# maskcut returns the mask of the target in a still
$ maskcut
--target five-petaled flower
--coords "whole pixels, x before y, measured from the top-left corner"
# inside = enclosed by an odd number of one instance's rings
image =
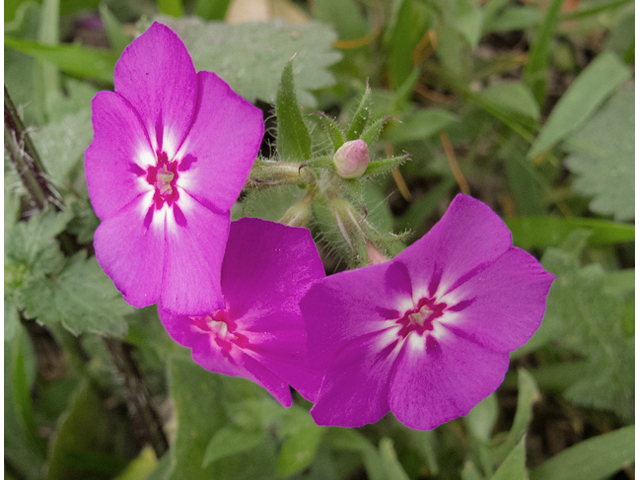
[[[239,194],[259,149],[264,131],[261,111],[232,91],[228,85],[212,72],[197,71],[182,41],[167,27],[155,22],[149,29],[125,49],[115,68],[114,80],[115,92],[100,91],[92,101],[94,137],[85,157],[88,191],[96,214],[102,221],[95,234],[94,244],[98,261],[128,302],[138,308],[159,302],[172,312],[195,314],[209,312],[223,306],[220,282],[220,271],[230,224],[230,209]]]
[[[375,422],[391,410],[399,421],[412,429],[428,430],[466,413],[501,384],[508,367],[510,352],[525,344],[540,324],[545,310],[546,297],[554,277],[543,269],[534,257],[512,245],[510,232],[497,215],[483,203],[465,195],[457,195],[443,218],[424,236],[391,261],[329,276],[312,287],[300,304],[307,328],[309,355],[325,373],[312,414],[317,424],[355,427]]]
[[[232,223],[222,269],[222,289],[226,306],[200,316],[185,316],[173,314],[159,307],[160,318],[171,337],[178,343],[192,349],[193,360],[206,369],[228,375],[246,378],[264,387],[285,406],[290,407],[292,400],[289,384],[309,400],[314,401],[322,377],[310,367],[307,352],[305,326],[299,308],[299,302],[311,285],[325,277],[324,269],[309,230],[297,227],[290,227],[254,218],[244,218]]]

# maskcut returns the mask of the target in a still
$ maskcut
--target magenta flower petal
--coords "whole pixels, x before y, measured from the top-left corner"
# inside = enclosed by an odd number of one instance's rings
[[[409,271],[415,294],[420,295],[428,293],[434,294],[436,289],[439,294],[455,286],[455,282],[462,282],[468,276],[485,267],[503,254],[512,245],[511,234],[502,221],[488,206],[472,197],[460,194],[454,198],[442,219],[424,236],[397,256],[396,260],[404,261]]]
[[[263,135],[262,112],[236,94],[212,72],[196,72],[185,46],[175,33],[163,25],[156,23],[126,48],[116,66],[114,80],[116,93],[100,92],[93,101],[94,140],[86,152],[85,167],[90,198],[96,212],[103,222],[108,223],[96,236],[95,247],[100,264],[127,299],[139,308],[160,301],[165,309],[180,314],[203,314],[222,307],[221,269],[230,221],[230,209],[238,195],[257,155]],[[131,242],[121,231],[135,232]],[[144,269],[145,276],[136,278],[137,268]]]
[[[196,72],[192,61],[184,44],[174,32],[164,25],[154,22],[150,28],[126,48],[116,65],[114,75],[115,92],[127,99],[138,113],[146,130],[149,134],[154,150],[164,151],[170,158],[174,156],[191,127],[196,109],[198,90]]]
[[[377,421],[390,409],[400,421],[411,428],[429,429],[458,416],[467,414],[470,409],[499,386],[508,367],[509,352],[524,344],[539,326],[545,310],[545,302],[553,277],[529,254],[511,246],[510,233],[498,216],[482,203],[464,195],[458,195],[441,221],[433,229],[390,262],[332,275],[314,285],[300,303],[307,330],[310,356],[324,356],[317,363],[323,366],[325,373],[312,415],[319,424],[349,427]]]
[[[311,415],[318,425],[335,425],[345,427],[359,427],[369,423],[374,423],[384,416],[390,409],[388,401],[389,389],[389,379],[393,371],[394,363],[397,357],[398,349],[385,343],[384,333],[372,333],[362,336],[347,344],[333,357],[323,379],[317,402],[311,410]]]
[[[94,245],[98,262],[108,276],[112,278],[117,276],[119,280],[117,286],[127,302],[136,307],[140,308],[156,302],[160,296],[162,285],[163,264],[157,260],[164,257],[165,244],[164,239],[164,225],[152,225],[148,228],[144,226],[144,219],[148,210],[144,194],[120,211],[118,215],[104,220],[97,229],[94,236]],[[114,238],[125,239],[127,241],[113,241]]]
[[[181,173],[181,177],[178,184],[193,196],[213,203],[219,208],[231,209],[246,180],[263,137],[264,127],[262,112],[244,100],[214,73],[202,71],[198,73],[198,80],[200,96],[195,120],[181,151],[194,161],[189,168]]]
[[[511,352],[525,344],[541,324],[545,309],[545,304],[539,300],[546,297],[554,277],[544,270],[538,261],[528,253],[512,246],[507,252],[485,269],[444,297],[457,304],[465,301],[470,304],[463,311],[451,313],[451,317],[445,325],[447,329],[459,336],[464,336],[485,347],[500,352]]]
[[[441,424],[458,417],[467,415],[472,408],[484,398],[496,390],[503,380],[509,364],[509,353],[498,353],[487,349],[471,341],[443,332],[436,342],[432,336],[420,338],[420,342],[414,340],[402,349],[391,377],[389,393],[389,405],[397,419],[410,428],[421,430],[430,430]]]
[[[124,98],[111,92],[104,91],[97,93],[92,102],[94,135],[92,143],[85,153],[85,160],[88,191],[96,214],[99,218],[104,219],[114,215],[142,193],[152,191],[153,187],[132,172],[139,168],[144,169],[149,160],[155,161],[155,155],[145,131],[136,112]],[[105,152],[109,152],[109,161],[103,161]]]
[[[165,309],[176,312],[190,312],[194,314],[205,314],[224,306],[220,282],[222,264],[228,233],[230,215],[228,211],[214,211],[202,205],[186,193],[182,193],[179,205],[174,205],[173,209],[167,209],[164,217],[162,212],[156,212],[153,222],[165,223],[165,251],[163,287],[160,301]],[[210,292],[206,298],[202,296],[203,292]]]
[[[244,377],[261,385],[285,406],[291,406],[291,397],[288,385],[292,385],[306,398],[314,401],[321,381],[321,372],[313,370],[309,364],[304,323],[299,308],[299,302],[313,284],[324,277],[324,269],[309,231],[253,218],[244,218],[232,223],[222,269],[222,291],[224,306],[202,315],[176,315],[165,309],[164,300],[159,309],[160,318],[172,338],[183,346],[191,348],[194,360],[206,369],[229,375]]]

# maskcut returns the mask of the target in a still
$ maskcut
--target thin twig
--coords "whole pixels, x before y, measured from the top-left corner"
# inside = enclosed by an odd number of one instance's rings
[[[453,148],[446,130],[441,130],[440,135],[441,141],[452,172],[459,186],[461,191],[466,194],[470,194],[470,190],[468,184],[461,171],[458,165]]]

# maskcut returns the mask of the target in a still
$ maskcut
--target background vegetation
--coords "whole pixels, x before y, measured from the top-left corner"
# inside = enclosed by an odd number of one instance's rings
[[[634,3],[629,0],[342,0],[148,1],[43,0],[39,2],[5,1],[5,329],[4,333],[5,475],[6,479],[226,479],[285,478],[318,479],[567,479],[634,478],[634,62],[635,48]],[[557,278],[552,286],[542,327],[527,345],[515,352],[504,384],[469,414],[429,432],[410,431],[389,415],[375,425],[355,430],[315,426],[308,413],[310,405],[298,396],[288,411],[261,389],[244,380],[225,377],[202,370],[164,332],[154,307],[136,310],[126,304],[92,257],[92,235],[98,223],[87,197],[82,159],[92,137],[90,101],[97,90],[112,88],[113,66],[125,46],[156,17],[170,26],[184,39],[198,70],[215,70],[239,93],[262,108],[268,125],[262,155],[233,214],[279,220],[310,191],[304,181],[273,180],[265,169],[290,146],[281,130],[286,126],[308,130],[310,157],[332,155],[331,122],[313,112],[322,111],[340,126],[373,124],[370,153],[381,173],[368,182],[351,182],[343,193],[362,222],[381,234],[379,248],[389,255],[421,236],[440,218],[454,195],[462,190],[484,201],[504,218],[517,245],[534,253]],[[308,216],[329,273],[367,261],[344,247],[345,240],[316,207]],[[296,101],[303,106],[301,119],[281,108]],[[292,78],[280,75],[294,53]]]

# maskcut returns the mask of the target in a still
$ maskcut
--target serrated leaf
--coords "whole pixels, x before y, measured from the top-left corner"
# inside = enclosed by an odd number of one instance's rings
[[[185,43],[194,61],[197,70],[215,71],[238,93],[250,101],[261,100],[271,102],[275,99],[278,83],[283,69],[288,61],[295,55],[296,94],[302,105],[312,107],[318,103],[309,91],[332,86],[335,80],[326,68],[340,60],[341,54],[331,48],[337,36],[329,25],[312,22],[296,25],[279,22],[265,23],[248,23],[237,25],[227,25],[220,22],[208,22],[195,18],[173,19],[165,17],[157,19],[177,33]]]
[[[426,140],[448,126],[458,118],[449,111],[437,109],[421,109],[414,113],[403,116],[402,122],[394,127],[385,138],[396,143],[402,142]]]
[[[217,460],[233,454],[249,451],[259,444],[264,434],[260,431],[256,431],[246,430],[235,427],[224,427],[216,432],[211,439],[205,451],[202,465],[203,469]]]
[[[565,396],[575,403],[590,407],[612,410],[625,419],[632,419],[634,400],[634,339],[626,337],[622,329],[622,300],[620,296],[606,292],[604,282],[605,272],[599,264],[580,265],[580,255],[586,241],[587,232],[578,230],[571,233],[560,248],[548,248],[542,259],[542,265],[557,277],[552,285],[547,301],[547,310],[540,329],[530,341],[538,347],[554,339],[559,347],[582,355],[591,367],[588,375],[583,376],[575,383],[565,385]]]
[[[133,312],[133,308],[125,302],[110,280],[103,272],[94,257],[86,261],[86,253],[80,252],[73,257],[61,273],[53,278],[40,278],[29,282],[22,290],[22,297],[25,308],[25,315],[29,318],[35,318],[44,323],[60,322],[73,333],[89,332],[114,336],[126,335],[127,327],[125,316]]]
[[[570,447],[556,455],[530,472],[530,480],[600,480],[609,477],[626,466],[634,463],[635,424],[608,433],[591,438]]]
[[[583,127],[569,138],[565,144],[565,149],[570,153],[565,164],[577,177],[573,184],[574,190],[594,199],[588,204],[592,211],[605,215],[613,214],[616,220],[632,220],[635,215],[635,184],[634,180],[635,162],[634,140],[635,138],[634,93],[633,89],[624,89],[615,94]]]
[[[71,170],[82,160],[84,152],[90,144],[93,137],[93,131],[91,123],[91,112],[88,108],[79,112],[67,115],[57,122],[50,123],[39,129],[34,130],[31,136],[35,146],[46,168],[48,174],[57,186],[63,187],[67,185],[67,178]]]
[[[557,103],[530,150],[528,154],[528,158],[533,158],[553,146],[581,125],[614,90],[631,76],[629,69],[615,54],[604,52],[595,59],[583,70]]]
[[[5,257],[8,264],[23,268],[27,274],[38,276],[53,272],[61,267],[63,258],[56,241],[54,237],[63,231],[71,218],[71,213],[68,209],[58,214],[52,209],[48,209],[34,215],[26,222],[18,222],[10,232],[6,232]]]
[[[311,158],[311,141],[307,127],[302,117],[295,92],[293,69],[293,58],[285,66],[282,73],[276,96],[276,114],[278,121],[276,144],[279,157],[286,161],[302,162]]]
[[[288,438],[283,445],[277,460],[277,472],[279,476],[288,476],[303,470],[311,464],[317,451],[324,428],[316,425],[303,428]]]

